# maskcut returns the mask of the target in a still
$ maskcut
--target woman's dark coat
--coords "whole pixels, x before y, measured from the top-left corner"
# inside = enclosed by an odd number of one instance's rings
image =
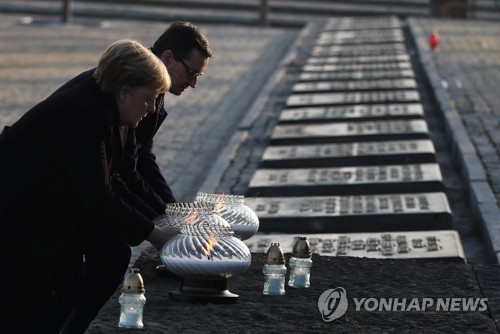
[[[120,167],[119,173],[121,178],[130,190],[144,201],[151,208],[155,211],[157,215],[163,214],[167,203],[177,202],[170,187],[163,176],[157,163],[155,154],[153,152],[153,139],[160,126],[168,115],[163,103],[164,94],[160,94],[156,102],[156,112],[152,114],[148,114],[139,124],[135,129],[129,128],[126,141],[124,147],[124,152],[123,163]],[[93,69],[83,72],[75,77],[56,90],[54,94],[57,94],[79,83],[83,80],[91,77],[95,70]]]
[[[81,84],[53,96],[35,106],[9,128],[5,129],[0,137],[0,227],[3,232],[0,237],[1,248],[32,242],[43,247],[53,245],[52,250],[56,250],[63,240],[70,237],[75,229],[98,230],[102,228],[114,230],[121,235],[132,245],[139,245],[153,229],[151,218],[144,215],[139,197],[125,202],[122,196],[111,186],[112,175],[120,166],[123,155],[123,146],[120,134],[118,109],[114,98],[101,92],[93,78],[87,78]]]

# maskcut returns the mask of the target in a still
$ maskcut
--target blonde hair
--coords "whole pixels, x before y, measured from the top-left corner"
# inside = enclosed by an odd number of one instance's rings
[[[102,90],[106,93],[110,94],[114,94],[123,86],[128,85],[132,87],[147,86],[152,88],[158,92],[164,92],[168,91],[171,85],[171,80],[166,67],[157,56],[138,42],[134,40],[124,39],[112,43],[102,55],[93,76]]]

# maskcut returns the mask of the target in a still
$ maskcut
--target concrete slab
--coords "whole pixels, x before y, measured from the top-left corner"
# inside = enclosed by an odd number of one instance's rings
[[[309,94],[305,93],[301,94],[292,94],[287,98],[286,105],[287,107],[316,106],[321,105],[325,106],[334,105],[357,104],[357,103],[366,104],[368,103],[373,104],[381,103],[386,104],[390,103],[413,102],[420,102],[420,97],[418,91],[414,90],[378,90],[380,91],[357,92],[335,93],[313,93]]]
[[[437,258],[451,258],[464,259],[463,250],[458,233],[452,230],[432,230],[428,231],[409,232],[403,231],[379,233],[353,233],[339,234],[333,233],[311,234],[299,234],[299,236],[307,238],[313,253],[322,256],[342,256],[384,259],[401,259],[418,258],[422,259]],[[259,234],[244,242],[253,253],[266,253],[272,243],[279,243],[284,253],[291,253],[298,236],[294,234],[281,234],[265,235]]]
[[[396,54],[394,55],[382,55],[360,56],[345,57],[331,56],[325,56],[309,57],[306,62],[310,64],[334,64],[355,63],[359,63],[398,62],[405,62],[410,60],[409,54]]]
[[[368,71],[372,70],[383,71],[388,71],[398,69],[407,69],[412,68],[410,62],[396,62],[392,63],[375,63],[353,64],[327,64],[323,65],[311,64],[306,65],[303,67],[303,71],[308,72],[312,72],[347,71]]]
[[[443,190],[442,177],[438,164],[431,163],[427,164],[392,165],[370,166],[354,166],[327,168],[266,169],[257,169],[250,182],[246,196],[263,196],[267,197],[278,196],[303,196],[326,195],[354,195],[381,194],[407,192],[431,192]]]
[[[294,168],[348,166],[395,164],[424,163],[436,162],[435,149],[431,140],[401,140],[397,141],[356,142],[332,144],[300,145],[289,145],[269,146],[264,152],[261,164],[261,168]]]
[[[360,21],[360,19],[354,17],[338,18],[332,18],[328,19],[323,30],[328,31],[351,30],[368,30],[366,31],[374,30],[395,29],[404,27],[402,23],[398,18],[394,16],[390,17],[386,16],[382,17],[377,17],[374,16],[370,17],[363,17]]]
[[[417,85],[416,81],[410,78],[408,79],[389,79],[367,80],[343,81],[330,81],[308,82],[297,83],[293,85],[292,90],[293,93],[316,92],[331,92],[354,91],[376,90],[403,89],[416,89]]]
[[[405,70],[377,71],[368,71],[334,72],[319,73],[313,72],[305,72],[300,74],[297,81],[306,81],[347,80],[368,80],[372,79],[393,78],[415,78],[415,73],[410,69]]]
[[[361,44],[365,45],[370,44],[395,43],[399,43],[404,41],[404,37],[400,29],[389,29],[381,31],[370,31],[362,30],[357,32],[353,31],[325,32],[320,35],[317,41],[317,45],[352,45]]]
[[[169,298],[169,291],[178,290],[182,283],[178,278],[157,276],[155,269],[161,261],[157,251],[146,252],[137,263],[145,282],[147,303],[144,312],[144,333],[185,332],[187,322],[192,332],[216,332],[222,327],[231,332],[284,332],[289,333],[304,332],[305,327],[321,333],[334,332],[348,333],[361,332],[379,333],[384,332],[413,332],[426,333],[439,331],[456,333],[466,328],[470,333],[497,333],[494,314],[500,299],[495,289],[498,285],[498,267],[485,278],[490,288],[484,291],[478,283],[475,268],[459,258],[400,259],[389,256],[382,258],[364,258],[347,256],[320,256],[313,253],[311,273],[311,286],[306,289],[290,288],[287,284],[284,296],[267,296],[262,293],[264,281],[262,270],[265,257],[264,253],[252,253],[251,265],[244,273],[231,277],[228,282],[228,290],[239,295],[238,303],[230,305],[177,302]],[[347,312],[334,321],[324,321],[318,304],[322,305],[320,297],[334,289],[343,292]],[[91,333],[125,333],[127,329],[117,329],[119,289],[101,313],[104,322]],[[376,306],[382,298],[399,306],[380,311]],[[484,298],[488,298],[487,307],[464,308],[462,303],[484,303]],[[288,261],[291,254],[287,252],[284,257]],[[430,306],[421,308],[424,301]],[[356,303],[363,304],[356,311]],[[385,241],[380,234],[380,242]]]
[[[357,104],[342,106],[308,107],[284,109],[279,116],[280,123],[301,122],[299,123],[314,122],[325,122],[355,120],[384,120],[406,118],[423,118],[423,106],[419,103],[405,103],[397,104]]]
[[[423,139],[428,139],[428,130],[427,123],[423,120],[389,120],[391,121],[355,122],[298,125],[290,124],[276,125],[271,136],[271,144],[298,144],[321,143],[343,142],[381,140]]]
[[[259,232],[299,233],[304,232],[328,233],[367,232],[432,230],[453,228],[451,212],[446,195],[441,192],[424,192],[422,193],[402,193],[346,196],[257,197],[247,197],[246,204],[258,215],[260,223]]]
[[[313,47],[311,54],[313,56],[332,56],[336,55],[351,56],[370,56],[391,55],[407,53],[406,47],[404,43],[382,43],[384,44],[362,45],[344,45],[322,46],[317,46]]]

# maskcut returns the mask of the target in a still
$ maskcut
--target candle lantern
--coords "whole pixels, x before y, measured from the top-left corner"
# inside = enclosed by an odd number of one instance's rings
[[[118,326],[125,328],[143,328],[143,308],[146,302],[146,299],[144,295],[145,290],[144,287],[143,280],[137,268],[130,268],[124,280],[122,288],[122,293],[119,298],[120,308],[120,317]]]
[[[227,286],[227,279],[232,276],[246,271],[251,264],[251,254],[247,246],[240,240],[234,237],[231,227],[223,218],[216,214],[214,206],[205,204],[200,206],[193,206],[184,213],[184,220],[180,229],[180,233],[170,239],[164,246],[161,252],[161,259],[167,270],[182,278],[182,284],[179,290],[172,291],[168,294],[171,299],[192,302],[228,303],[236,303],[239,296],[230,292]]]
[[[285,261],[284,254],[281,248],[279,243],[271,243],[271,245],[267,252],[265,263],[263,267],[263,272],[265,277],[263,293],[265,295],[285,295],[285,277],[287,270],[285,265]]]
[[[299,237],[296,242],[293,248],[292,256],[289,261],[290,271],[290,275],[288,283],[289,286],[297,288],[308,288],[310,285],[310,269],[312,265],[312,254],[309,242],[308,243],[307,237]]]
[[[254,211],[244,204],[244,196],[240,195],[233,195],[217,194],[198,192],[195,201],[198,202],[204,202],[213,204],[217,213],[228,222],[231,226],[235,236],[241,240],[245,240],[250,238],[258,231],[259,225],[259,220]]]
[[[155,225],[168,232],[169,234],[174,235],[179,234],[182,226],[184,225],[186,216],[191,213],[193,209],[206,207],[207,208],[213,207],[213,204],[197,203],[166,203],[165,213],[156,218],[153,222]]]
[[[213,204],[207,203],[184,203],[181,202],[177,203],[168,203],[165,209],[165,213],[156,218],[153,222],[154,224],[169,234],[173,236],[179,234],[182,226],[185,224],[186,217],[193,212],[194,209],[199,208],[206,208],[210,209],[213,208]],[[164,265],[162,263],[156,267],[156,271],[159,276],[166,277],[175,277],[175,275],[168,271]]]

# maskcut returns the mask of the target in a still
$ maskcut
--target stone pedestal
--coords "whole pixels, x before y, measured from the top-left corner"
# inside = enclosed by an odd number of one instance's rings
[[[499,318],[500,296],[497,288],[500,283],[500,266],[485,266],[477,268],[469,265],[460,259],[451,260],[397,259],[373,259],[348,257],[312,256],[313,264],[311,271],[311,286],[306,289],[287,288],[284,296],[266,296],[262,294],[264,279],[262,272],[265,254],[252,253],[252,264],[244,274],[228,280],[231,291],[241,296],[236,304],[230,305],[204,303],[196,304],[171,300],[168,295],[170,290],[179,288],[181,282],[173,278],[163,278],[156,275],[155,267],[161,262],[155,250],[145,251],[136,264],[144,279],[147,301],[144,310],[144,327],[140,333],[191,332],[215,332],[223,329],[229,332],[281,332],[285,333],[311,331],[315,332],[334,333],[424,333],[433,332],[460,333],[466,331],[472,333],[497,333],[496,322]],[[117,327],[119,312],[118,291],[104,307],[88,333],[130,333]],[[325,321],[318,305],[323,292],[342,287],[347,308],[336,320]],[[379,308],[382,301],[394,303],[397,297],[397,306]],[[464,311],[464,303],[476,303],[476,307]],[[488,298],[488,310],[482,310],[484,298]],[[287,264],[291,253],[285,253]]]

